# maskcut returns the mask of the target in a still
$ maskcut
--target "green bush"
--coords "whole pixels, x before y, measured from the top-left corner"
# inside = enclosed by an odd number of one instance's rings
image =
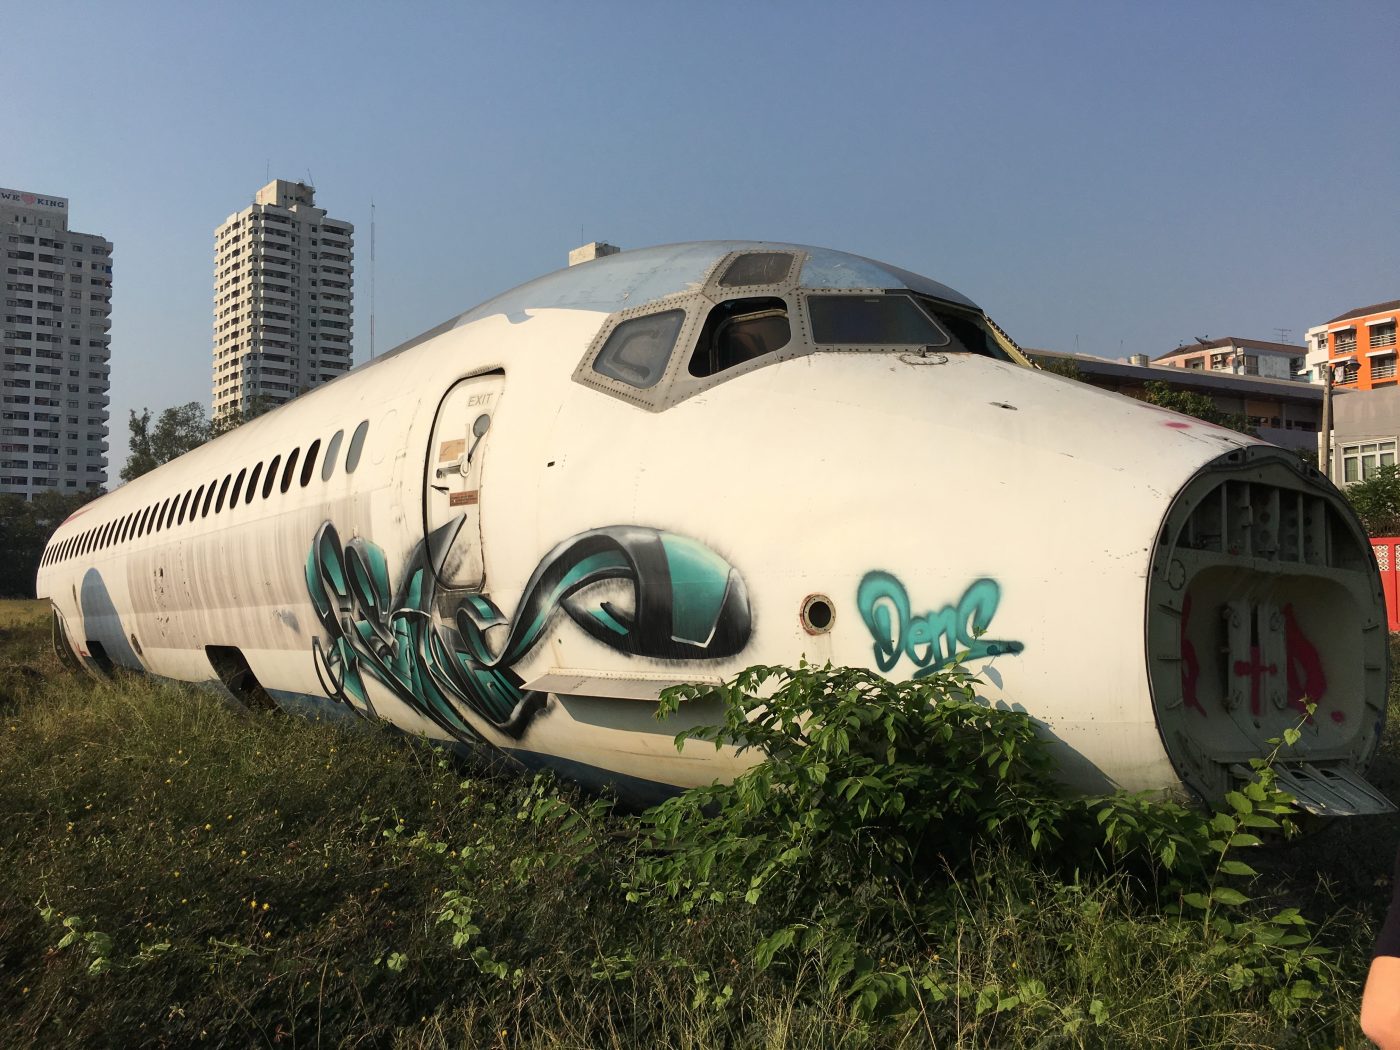
[[[645,838],[628,896],[661,911],[676,906],[683,914],[755,906],[765,936],[750,949],[759,969],[785,958],[788,971],[815,966],[830,993],[848,1001],[859,1017],[911,1008],[925,994],[944,999],[958,989],[909,966],[881,969],[875,957],[949,922],[959,911],[966,881],[989,852],[1030,858],[1042,870],[1078,878],[1137,875],[1125,888],[1162,908],[1164,923],[1191,929],[1202,957],[1228,974],[1232,991],[1259,988],[1279,1021],[1287,1021],[1332,978],[1312,928],[1295,908],[1260,912],[1233,882],[1258,875],[1235,854],[1262,841],[1254,832],[1288,833],[1292,799],[1275,787],[1272,755],[1254,761],[1254,780],[1228,795],[1229,809],[1213,814],[1136,794],[1070,799],[1054,784],[1049,750],[1027,715],[989,707],[975,698],[976,679],[958,665],[912,682],[894,683],[866,670],[802,665],[799,669],[754,666],[721,687],[680,686],[667,692],[661,715],[688,699],[719,695],[726,715],[722,723],[683,731],[676,744],[699,740],[761,754],[763,760],[731,783],[688,791],[644,815]]]

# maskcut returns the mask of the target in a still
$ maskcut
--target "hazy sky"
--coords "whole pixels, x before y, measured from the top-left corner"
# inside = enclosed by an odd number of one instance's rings
[[[1301,337],[1304,329],[1354,306],[1400,297],[1400,5],[1389,2],[1031,3],[527,3],[9,3],[0,4],[0,185],[70,198],[70,226],[114,241],[111,478],[125,459],[128,409],[210,400],[213,231],[270,177],[315,181],[318,205],[357,225],[355,361],[369,357],[370,200],[376,204],[376,346],[381,351],[504,289],[563,265],[569,248],[599,238],[626,248],[700,238],[780,239],[851,250],[938,278],[982,304],[1021,344],[1111,356],[1163,352],[1194,336]]]

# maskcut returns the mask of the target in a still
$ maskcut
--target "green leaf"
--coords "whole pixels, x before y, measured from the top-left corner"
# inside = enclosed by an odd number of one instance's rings
[[[1240,861],[1232,860],[1222,860],[1219,866],[1219,870],[1224,874],[1238,876],[1257,876],[1258,872],[1247,864]]]
[[[1243,794],[1237,791],[1230,791],[1224,796],[1227,803],[1239,813],[1244,814],[1252,813],[1253,808],[1253,803]]]
[[[1231,887],[1218,886],[1212,889],[1210,896],[1212,900],[1225,905],[1234,906],[1246,903],[1251,899]]]

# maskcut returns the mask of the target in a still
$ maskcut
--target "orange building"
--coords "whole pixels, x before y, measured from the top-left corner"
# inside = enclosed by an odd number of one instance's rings
[[[1334,386],[1368,391],[1397,385],[1397,321],[1400,317],[1400,299],[1348,311],[1309,332],[1320,352],[1325,341],[1328,361],[1333,371]]]

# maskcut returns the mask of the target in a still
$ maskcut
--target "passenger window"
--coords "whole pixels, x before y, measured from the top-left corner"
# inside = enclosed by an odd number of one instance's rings
[[[202,484],[196,489],[189,512],[190,521],[192,522],[198,517],[200,504],[204,493],[204,487]]]
[[[246,468],[242,468],[239,472],[233,486],[229,501],[229,507],[231,511],[237,504],[242,490],[243,483],[247,474]]]
[[[795,256],[790,253],[778,252],[754,252],[741,255],[728,266],[718,283],[722,287],[735,287],[774,284],[784,281],[790,272]]]
[[[269,466],[267,474],[264,480],[262,491],[262,498],[266,500],[269,498],[276,481],[278,469],[281,461],[280,454],[273,458]]]
[[[361,456],[368,428],[368,420],[363,420],[357,427],[351,439],[346,458],[345,470],[347,474],[354,474]]]
[[[245,504],[251,504],[254,500],[263,465],[260,460],[255,466],[249,478],[245,496]]]
[[[343,430],[338,430],[330,440],[327,446],[325,457],[323,461],[321,475],[323,481],[328,481],[333,474],[343,437]]]
[[[869,346],[903,345],[945,347],[951,344],[950,337],[910,296],[902,294],[872,295],[812,295],[807,300],[814,344]]]
[[[656,385],[664,374],[686,315],[683,310],[671,310],[622,322],[611,333],[594,361],[593,371],[640,389],[647,389]]]
[[[288,457],[284,470],[280,486],[280,492],[284,494],[289,490],[292,480],[295,475],[298,458],[301,450],[297,448]]]
[[[217,514],[221,512],[223,508],[227,492],[232,479],[232,475],[226,475],[221,484],[214,503],[214,513]]]
[[[183,525],[185,518],[185,514],[192,497],[192,492],[187,490],[181,502],[177,516],[177,525]]]
[[[201,509],[201,518],[207,517],[210,511],[218,481],[216,480],[210,483],[205,493],[204,500]]]
[[[315,439],[308,448],[306,458],[303,464],[300,479],[300,487],[306,487],[314,474],[315,465],[320,446],[320,439]]]
[[[154,531],[159,532],[163,530],[166,515],[170,501],[165,500],[157,510],[155,516]]]
[[[785,301],[774,298],[754,298],[727,301],[713,308],[707,318],[698,343],[689,363],[689,373],[696,377],[707,377],[767,355],[787,345],[792,338]]]

